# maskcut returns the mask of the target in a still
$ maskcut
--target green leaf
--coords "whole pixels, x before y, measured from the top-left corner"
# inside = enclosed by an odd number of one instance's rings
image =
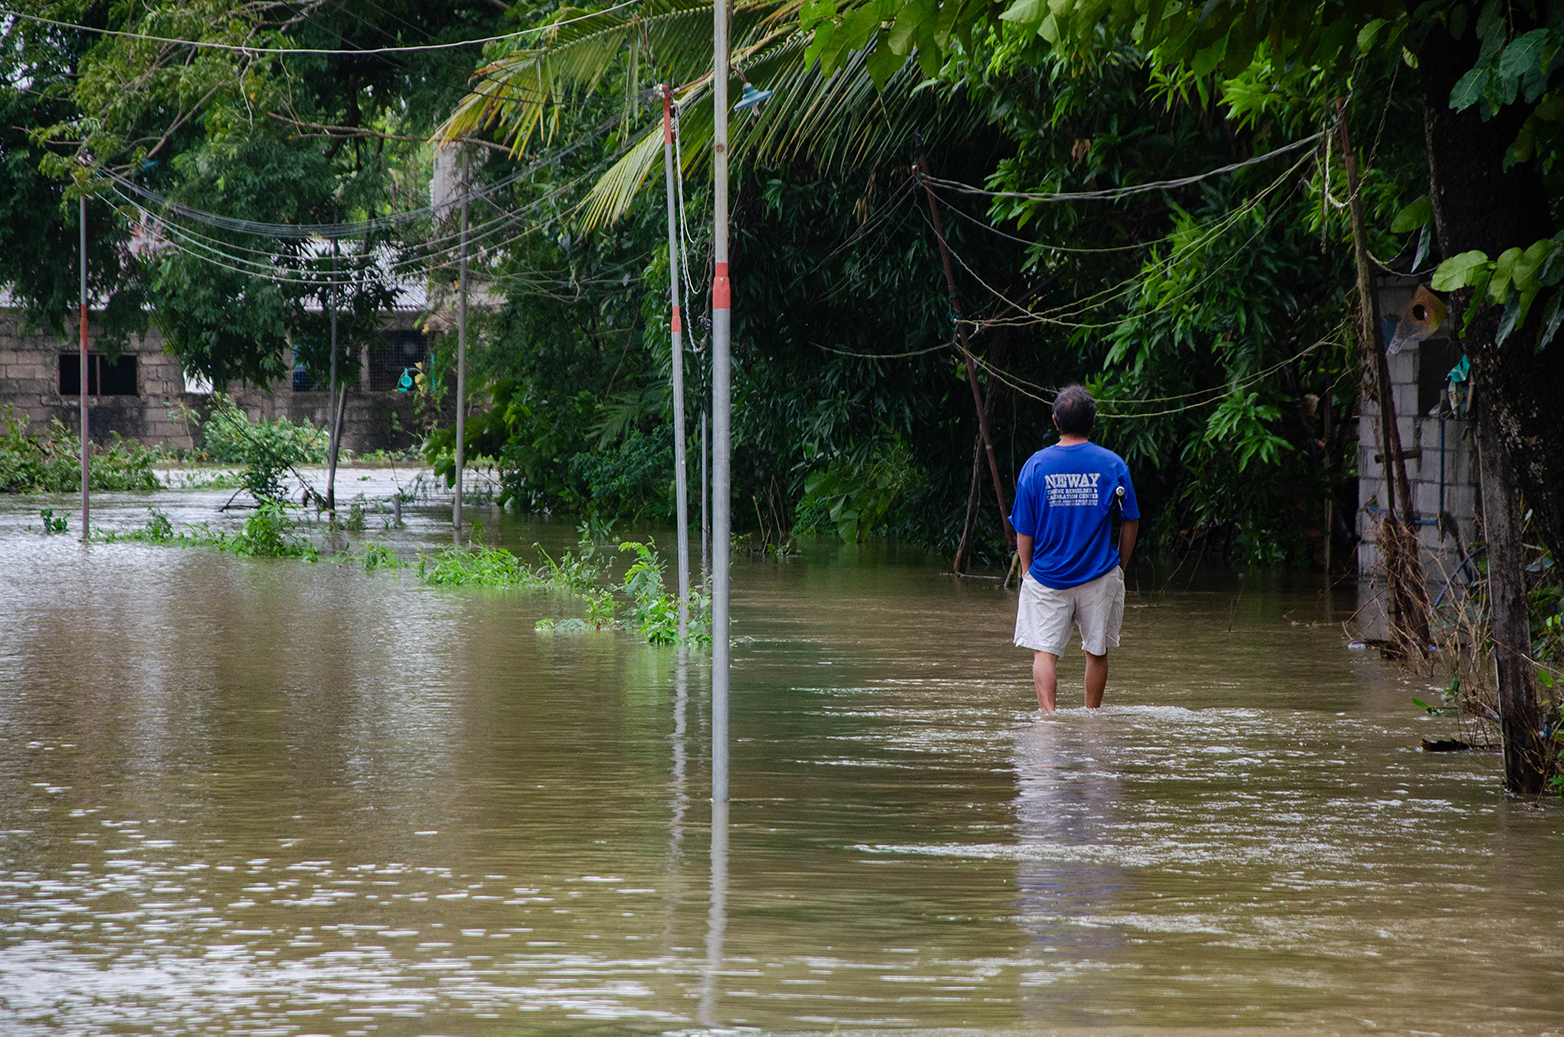
[[[1545,29],[1535,29],[1516,38],[1507,45],[1498,60],[1498,74],[1505,79],[1518,79],[1534,69],[1539,63],[1544,49],[1548,41],[1549,31]]]
[[[1471,69],[1460,78],[1452,90],[1449,105],[1453,110],[1462,111],[1481,100],[1493,75],[1491,68],[1481,65]]]
[[[1501,347],[1522,320],[1521,309],[1522,295],[1517,294],[1509,298],[1505,307],[1495,337],[1495,344]]]
[[[1506,304],[1513,282],[1513,271],[1524,252],[1518,247],[1512,247],[1501,254],[1495,262],[1491,279],[1488,285],[1488,296],[1497,305]]]
[[[1539,351],[1547,346],[1555,336],[1564,320],[1564,308],[1561,308],[1561,297],[1564,293],[1554,292],[1544,308],[1542,316],[1542,327],[1536,348]]]
[[[887,40],[892,50],[898,55],[905,56],[910,52],[913,41],[921,27],[931,21],[934,14],[934,0],[913,0],[903,7],[894,22],[889,32]]]
[[[1388,24],[1388,19],[1376,18],[1367,23],[1359,32],[1357,38],[1357,48],[1362,53],[1366,53],[1374,44],[1381,28]]]
[[[866,60],[865,66],[877,90],[883,90],[890,79],[905,63],[905,56],[897,55],[886,42],[887,33],[883,30],[877,35],[874,48]]]
[[[1417,706],[1431,715],[1439,716],[1440,710],[1438,707],[1434,707],[1422,700],[1416,697],[1412,697],[1411,701]]]
[[[1047,12],[1046,0],[1017,0],[999,16],[1001,21],[1015,22],[1028,25],[1041,20]]]
[[[1549,237],[1539,240],[1525,250],[1516,262],[1511,275],[1515,286],[1520,290],[1534,293],[1541,285],[1538,274],[1545,261],[1556,248],[1556,242]]]
[[[1481,250],[1471,250],[1445,260],[1436,269],[1430,286],[1433,290],[1442,292],[1455,290],[1476,285],[1481,280],[1486,282],[1488,273],[1495,266]]]
[[[1402,234],[1425,225],[1432,219],[1432,208],[1430,199],[1426,194],[1403,208],[1394,218],[1391,225],[1391,233]]]

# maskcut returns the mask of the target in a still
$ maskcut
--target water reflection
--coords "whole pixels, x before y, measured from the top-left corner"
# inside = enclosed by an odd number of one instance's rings
[[[1115,774],[1093,757],[1092,740],[1106,733],[1103,715],[1080,710],[1063,710],[1024,729],[1015,738],[1018,921],[1028,940],[1024,956],[1031,967],[1020,980],[1024,1013],[1029,1021],[1045,1020],[1052,1025],[1087,1025],[1101,1020],[1100,994],[1075,984],[1056,985],[1058,981],[1085,972],[1107,973],[1123,964],[1126,941],[1120,928],[1096,922],[1129,884],[1111,845],[1124,824],[1119,807],[1123,789]]]
[[[702,976],[699,1021],[708,1028],[719,1025],[719,986],[724,960],[723,950],[727,924],[728,868],[728,839],[729,801],[713,800],[710,851],[710,897],[705,947],[706,957]]]

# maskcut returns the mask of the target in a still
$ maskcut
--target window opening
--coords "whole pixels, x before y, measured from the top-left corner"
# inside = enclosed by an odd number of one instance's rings
[[[89,395],[139,395],[138,357],[128,354],[122,355],[112,363],[102,353],[88,353],[87,383]],[[58,367],[58,385],[61,396],[76,396],[80,394],[81,363],[79,353],[60,353]]]

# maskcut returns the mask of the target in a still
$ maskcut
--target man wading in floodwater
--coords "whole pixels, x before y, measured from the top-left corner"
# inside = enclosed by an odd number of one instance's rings
[[[1023,575],[1013,643],[1034,650],[1033,677],[1043,714],[1055,712],[1058,660],[1068,642],[1072,627],[1079,629],[1085,657],[1085,706],[1100,707],[1108,677],[1107,648],[1118,646],[1125,597],[1124,574],[1136,540],[1139,517],[1134,491],[1125,462],[1116,454],[1088,441],[1096,417],[1095,401],[1084,387],[1075,384],[1060,391],[1053,405],[1053,423],[1062,435],[1058,444],[1035,452],[1020,471],[1012,516]],[[1111,543],[1112,518],[1116,511],[1122,520],[1117,550]]]

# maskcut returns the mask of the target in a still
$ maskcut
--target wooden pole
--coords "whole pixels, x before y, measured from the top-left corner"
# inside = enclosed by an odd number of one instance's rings
[[[1419,656],[1428,651],[1429,629],[1415,516],[1396,417],[1388,359],[1380,342],[1356,165],[1345,116],[1344,102],[1338,99],[1337,106],[1344,166],[1348,182],[1349,211],[1360,301],[1359,333],[1362,350],[1374,356],[1382,433],[1382,453],[1386,491],[1386,517],[1382,527],[1387,542],[1380,544],[1381,555],[1386,564],[1388,590],[1400,616],[1406,640]],[[1401,510],[1399,520],[1395,510],[1398,496]]]
[[[1008,517],[1008,502],[993,446],[993,439],[977,376],[975,363],[969,345],[967,331],[963,321],[951,260],[935,196],[926,178],[927,160],[920,145],[916,170],[919,181],[925,190],[947,284],[949,302],[954,319],[959,343],[964,359],[978,420],[980,433],[996,495],[1002,528],[1009,551],[1014,552],[1016,548],[1015,534]]]

